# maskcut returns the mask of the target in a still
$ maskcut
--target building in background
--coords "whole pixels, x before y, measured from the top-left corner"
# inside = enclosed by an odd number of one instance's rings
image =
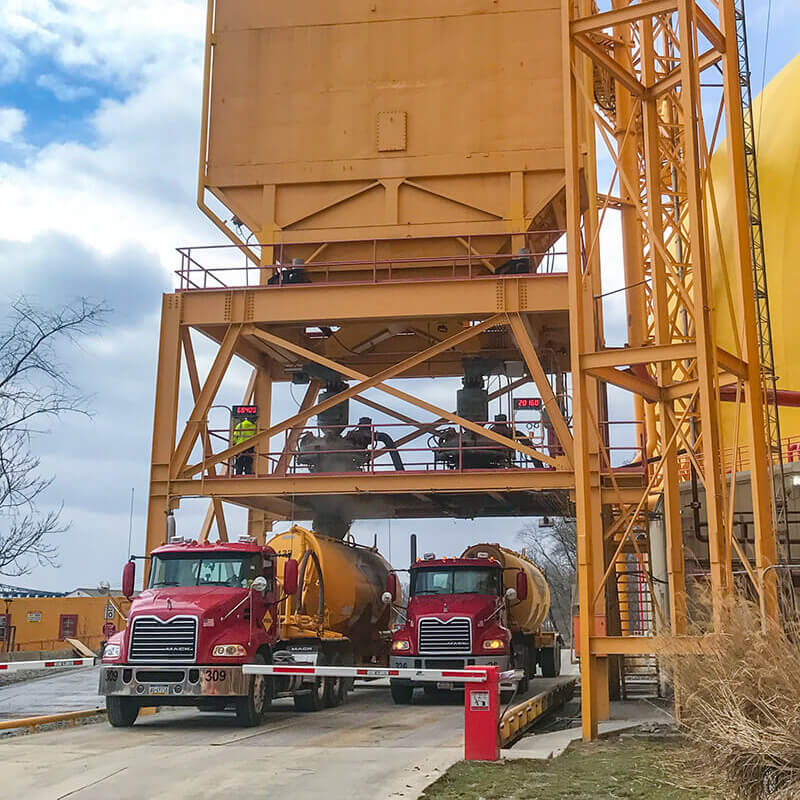
[[[124,626],[129,603],[118,590],[105,590],[80,588],[68,593],[57,593],[0,584],[0,653],[55,651],[72,648],[69,640],[77,640],[90,649],[98,652],[104,641]]]

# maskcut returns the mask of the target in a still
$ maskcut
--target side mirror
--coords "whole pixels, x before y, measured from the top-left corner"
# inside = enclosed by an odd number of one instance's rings
[[[389,603],[393,602],[398,597],[399,591],[399,582],[396,573],[391,572],[387,575],[386,584],[386,590],[383,597],[387,594],[390,595]],[[388,602],[385,599],[384,602]]]
[[[257,576],[253,581],[250,587],[251,591],[259,593],[263,593],[266,589],[268,584],[266,578],[262,576]]]
[[[134,594],[135,572],[135,562],[131,560],[126,563],[123,569],[122,580],[122,593],[129,601]]]
[[[285,595],[292,595],[296,593],[298,589],[298,563],[296,559],[289,558],[284,565],[283,587]]]
[[[527,575],[522,570],[516,574],[516,591],[517,597],[520,601],[524,601],[528,595],[528,584]]]
[[[518,597],[517,592],[513,587],[508,587],[505,592],[505,599],[510,603],[516,602]]]
[[[391,605],[394,598],[392,592],[387,591],[382,594],[381,598],[382,602],[386,605]]]

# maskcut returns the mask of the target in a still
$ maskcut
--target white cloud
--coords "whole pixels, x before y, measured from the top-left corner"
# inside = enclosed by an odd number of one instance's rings
[[[136,87],[157,73],[164,64],[180,62],[186,58],[187,47],[203,39],[205,0],[138,0],[134,3],[121,3],[116,0],[6,0],[0,7],[0,53],[12,48],[25,53],[23,60],[12,56],[6,71],[13,77],[19,74],[25,63],[43,57],[53,60],[63,68],[105,80],[121,89]]]
[[[26,115],[21,109],[9,107],[4,108],[0,108],[0,142],[5,143],[10,143],[15,141],[24,128],[26,123]]]
[[[36,85],[52,93],[60,102],[69,103],[91,96],[93,91],[90,87],[70,84],[65,81],[57,75],[51,74],[42,74],[37,78]]]
[[[0,181],[5,185],[0,197],[0,209],[8,235],[19,241],[29,241],[46,230],[67,233],[108,255],[128,243],[140,243],[159,254],[165,268],[175,268],[174,246],[184,243],[216,241],[216,236],[193,203],[199,135],[200,64],[178,66],[151,81],[122,101],[105,99],[89,122],[96,141],[89,145],[70,141],[53,143],[29,154],[21,164],[0,163]]]

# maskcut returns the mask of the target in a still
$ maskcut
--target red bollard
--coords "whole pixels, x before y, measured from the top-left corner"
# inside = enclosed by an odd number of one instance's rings
[[[498,761],[500,757],[499,734],[500,691],[499,686],[499,668],[495,666],[469,666],[465,669],[486,673],[486,682],[465,684],[465,723],[464,727],[465,743],[465,760]]]

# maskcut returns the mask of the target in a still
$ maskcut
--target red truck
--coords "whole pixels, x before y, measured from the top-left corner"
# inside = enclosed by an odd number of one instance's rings
[[[253,542],[201,544],[176,540],[152,551],[148,586],[133,600],[126,629],[111,637],[103,653],[99,692],[106,696],[109,722],[118,727],[133,725],[142,706],[195,706],[204,711],[234,710],[241,725],[258,725],[273,698],[292,696],[297,710],[312,711],[340,704],[345,698],[349,681],[339,678],[311,679],[243,675],[243,664],[271,663],[327,665],[386,664],[392,612],[381,600],[390,567],[376,549],[325,537],[295,526],[261,546]],[[131,598],[134,584],[134,561],[128,562],[123,573],[123,593]]]
[[[543,629],[550,607],[549,589],[541,570],[523,553],[516,553],[497,544],[480,544],[467,548],[459,558],[435,558],[431,553],[411,564],[410,572],[409,600],[403,624],[393,633],[390,667],[397,668],[463,669],[467,665],[497,665],[502,670],[516,670],[517,692],[524,692],[539,666],[544,677],[554,677],[560,673],[561,638],[556,631]],[[411,704],[416,683],[410,679],[391,679],[391,693],[396,704]],[[384,602],[397,595],[397,575],[389,575]],[[450,684],[441,684],[437,688],[457,688]]]

